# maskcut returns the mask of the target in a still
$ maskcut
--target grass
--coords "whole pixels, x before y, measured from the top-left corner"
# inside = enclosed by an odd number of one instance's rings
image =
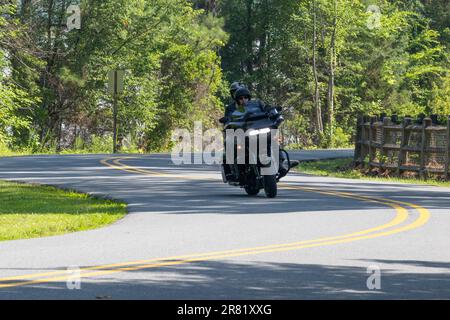
[[[16,151],[12,151],[8,149],[4,149],[0,148],[0,157],[4,157],[21,156],[25,156],[30,155],[33,153],[26,151],[19,151],[21,152]]]
[[[49,155],[81,155],[104,154],[112,154],[112,150],[102,150],[80,149],[68,149],[62,150],[58,152],[50,150],[36,152],[24,150],[19,151],[3,150],[0,149],[0,157],[11,157],[26,156]],[[123,148],[118,152],[121,154],[145,154],[144,150],[139,150],[135,148]]]
[[[67,149],[59,152],[53,151],[43,151],[39,152],[25,151],[0,151],[0,157],[14,157],[27,156],[50,155],[81,155],[104,154],[112,154],[112,151],[99,151],[83,150]],[[120,154],[144,154],[144,152],[138,150],[132,149],[119,150]]]
[[[434,178],[430,178],[426,180],[422,180],[417,178],[400,177],[390,176],[389,175],[381,176],[370,175],[366,170],[356,169],[352,167],[352,163],[353,159],[349,158],[343,158],[341,159],[325,160],[306,162],[302,162],[295,170],[298,172],[315,175],[354,179],[368,180],[384,182],[392,182],[414,184],[439,186],[442,187],[450,187],[450,181],[444,181]]]
[[[127,212],[125,203],[96,198],[85,194],[63,190],[52,187],[0,181],[0,241],[24,239],[58,235],[72,232],[88,230],[98,228],[112,223],[123,217]]]

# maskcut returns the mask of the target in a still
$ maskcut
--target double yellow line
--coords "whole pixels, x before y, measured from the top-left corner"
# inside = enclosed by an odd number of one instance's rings
[[[396,214],[392,220],[382,225],[367,229],[347,234],[310,240],[230,250],[176,256],[96,266],[79,269],[81,278],[107,275],[120,272],[140,270],[168,266],[182,265],[182,264],[250,255],[287,251],[346,243],[391,235],[415,229],[424,225],[431,218],[428,210],[420,206],[410,203],[395,200],[358,195],[346,192],[319,190],[320,189],[284,184],[280,184],[281,188],[285,189],[319,193],[324,195],[340,197],[386,205],[394,209]],[[0,288],[5,288],[69,280],[72,276],[67,270],[57,271],[24,275],[4,278],[0,278]],[[102,164],[115,169],[132,173],[180,179],[206,179],[200,176],[196,177],[187,175],[172,174],[131,167],[121,162],[125,158],[108,158],[100,161]],[[407,224],[402,224],[409,218],[407,207],[414,209],[418,212],[418,217],[413,221]]]

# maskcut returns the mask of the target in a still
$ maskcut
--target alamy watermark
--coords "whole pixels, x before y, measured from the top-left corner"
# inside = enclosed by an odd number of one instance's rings
[[[371,275],[367,278],[366,285],[369,290],[381,290],[381,270],[380,266],[372,265],[367,268],[366,273]]]
[[[175,129],[172,136],[172,141],[176,143],[171,153],[172,162],[176,165],[189,164],[206,164],[210,165],[219,164],[261,164],[261,175],[273,175],[277,173],[279,169],[279,153],[280,147],[278,139],[280,130],[268,128],[250,129],[245,131],[241,129],[228,129],[224,132],[218,129],[210,129],[203,132],[203,127],[201,122],[195,122],[193,133],[186,129]]]
[[[67,18],[65,26],[66,27],[66,31],[69,32],[75,29],[80,30],[82,26],[81,27],[82,20],[81,13],[81,9],[79,4],[70,4],[66,9]],[[35,0],[31,2],[31,4],[37,11],[44,4],[40,4],[41,0]],[[22,4],[22,1],[18,0],[17,3],[18,8],[21,8]],[[51,27],[54,29],[55,27],[56,26]],[[54,32],[55,34],[55,30],[51,30]]]
[[[67,268],[67,273],[68,277],[67,278],[66,285],[69,290],[81,290],[81,271],[79,267],[77,266],[72,266]]]
[[[74,29],[80,30],[81,28],[81,10],[79,5],[71,5],[67,8],[66,13],[69,15],[67,19],[67,31],[70,31]]]
[[[382,17],[381,11],[379,6],[375,5],[372,4],[367,7],[367,13],[370,13],[369,17],[367,18],[366,25],[369,30],[379,29],[381,26],[381,15]]]

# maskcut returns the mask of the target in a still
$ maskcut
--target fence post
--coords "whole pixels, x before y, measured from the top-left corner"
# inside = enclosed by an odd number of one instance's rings
[[[449,165],[449,157],[450,139],[450,115],[448,118],[447,116],[447,121],[446,138],[446,142],[445,161],[445,177],[446,181],[448,179]]]
[[[385,126],[388,126],[389,124],[389,118],[385,117],[384,117],[380,120],[382,120],[381,137],[381,143],[380,150],[381,158],[379,164],[380,162],[380,168],[383,168],[385,165],[386,152],[384,148],[384,146],[386,142],[386,131]]]
[[[421,141],[420,160],[420,169],[419,174],[421,179],[426,178],[426,171],[425,164],[426,154],[425,154],[427,142],[426,135],[426,128],[432,124],[432,120],[429,118],[425,118],[422,123],[422,137]]]
[[[373,146],[372,148],[373,140],[373,125],[376,120],[376,117],[370,117],[369,136],[369,140],[368,144],[369,148],[369,158],[368,165],[369,171],[372,167],[371,163],[372,164],[374,157]]]
[[[407,127],[411,124],[412,120],[411,118],[404,118],[404,119],[402,123],[402,132],[400,149],[398,158],[397,167],[397,174],[399,177],[401,173],[401,169],[400,167],[405,163],[406,157],[406,152],[404,148],[408,145],[409,137]]]
[[[362,130],[361,135],[361,163],[364,167],[365,165],[364,160],[366,156],[368,153],[368,145],[366,145],[368,137],[366,136],[365,123],[369,121],[369,117],[367,116],[363,116],[362,124],[361,129]]]
[[[356,167],[362,163],[362,150],[363,136],[362,138],[363,127],[364,121],[363,116],[358,116],[355,143],[354,165]]]

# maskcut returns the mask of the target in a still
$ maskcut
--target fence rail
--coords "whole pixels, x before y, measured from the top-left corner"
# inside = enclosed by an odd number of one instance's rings
[[[449,175],[450,117],[446,118],[446,125],[437,124],[437,116],[415,120],[408,117],[399,122],[396,116],[389,117],[365,116],[358,119],[356,136],[354,161],[356,165],[360,165],[370,168],[379,168],[383,170],[389,170],[399,175],[405,172],[416,172],[421,178],[425,178],[430,174],[439,174],[448,179]]]

